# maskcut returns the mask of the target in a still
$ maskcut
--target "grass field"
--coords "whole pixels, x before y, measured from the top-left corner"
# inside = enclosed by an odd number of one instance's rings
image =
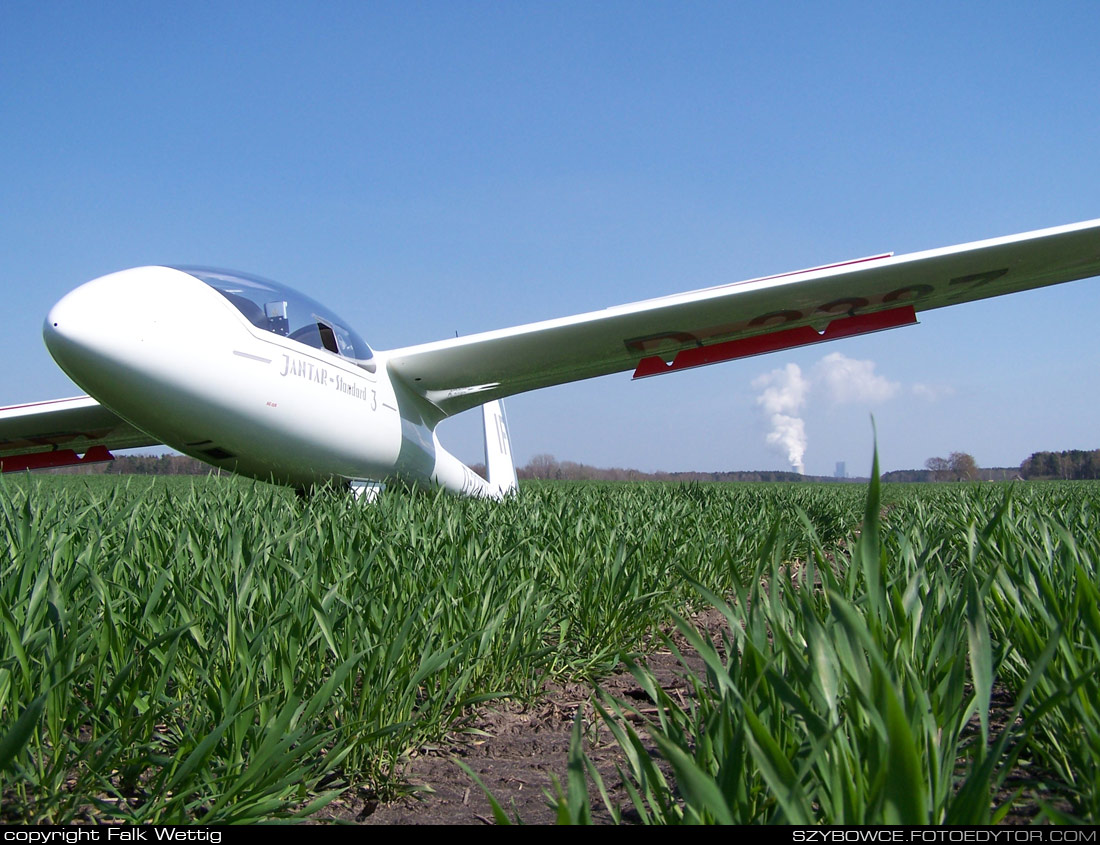
[[[667,701],[651,732],[676,776],[675,791],[629,727],[618,727],[630,764],[635,810],[650,821],[988,821],[1013,763],[1025,757],[1050,777],[1051,819],[1098,819],[1100,579],[1097,572],[1099,484],[929,485],[869,490],[849,485],[527,485],[519,500],[498,504],[432,494],[389,495],[370,507],[333,494],[303,502],[285,490],[239,480],[36,476],[0,481],[0,757],[3,821],[114,819],[147,822],[240,822],[308,813],[350,781],[394,791],[393,769],[403,754],[440,735],[464,709],[494,696],[534,696],[547,677],[598,677],[686,607],[712,601],[730,618],[728,642],[712,644],[682,626],[709,663],[693,708]],[[584,818],[579,746],[566,812]],[[1008,696],[1009,718],[989,724],[991,696]],[[613,718],[626,705],[606,699],[604,710]]]

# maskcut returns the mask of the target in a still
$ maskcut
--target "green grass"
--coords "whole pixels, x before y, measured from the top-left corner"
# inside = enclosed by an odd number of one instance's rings
[[[549,676],[592,677],[606,671],[694,594],[683,571],[718,591],[730,590],[778,514],[794,515],[802,492],[777,487],[531,486],[519,500],[499,504],[426,493],[387,496],[371,507],[334,494],[303,502],[281,488],[227,479],[24,478],[4,478],[0,491],[0,768],[5,818],[31,821],[112,818],[144,822],[238,822],[305,813],[345,782],[372,784],[381,794],[394,790],[393,769],[404,754],[439,736],[472,704],[493,696],[532,697]]]
[[[711,643],[677,623],[708,661],[694,706],[677,707],[637,668],[661,709],[652,730],[674,778],[652,760],[630,726],[613,718],[627,705],[602,701],[626,749],[637,809],[648,821],[981,821],[995,818],[992,795],[1017,755],[1039,765],[1082,820],[1097,818],[1097,542],[1098,485],[927,485],[868,491],[851,485],[528,484],[518,500],[496,504],[424,492],[385,496],[371,507],[334,494],[301,501],[284,489],[233,479],[26,476],[0,479],[0,783],[5,821],[245,822],[306,814],[351,782],[388,795],[402,789],[393,772],[404,755],[442,736],[474,704],[498,696],[532,698],[548,678],[598,678],[692,606],[712,601],[731,622],[726,642]],[[1010,690],[1022,721],[1005,735],[982,722],[994,686]],[[582,819],[584,755],[573,753],[563,818]]]
[[[638,729],[624,717],[633,707],[604,695],[600,709],[626,754],[629,804],[646,823],[990,824],[1009,812],[1011,800],[997,800],[1017,760],[1027,759],[1043,778],[1024,787],[1040,795],[1041,813],[1051,821],[1097,821],[1100,654],[1098,485],[1064,484],[1013,486],[955,485],[891,490],[885,520],[878,482],[871,484],[859,537],[836,555],[812,537],[794,568],[777,524],[776,542],[761,549],[752,574],[729,600],[697,582],[698,594],[723,612],[729,631],[715,644],[680,618],[676,629],[705,659],[706,673],[690,676],[697,695],[686,708],[668,697],[642,665],[633,671],[658,707],[657,719],[640,719],[657,750],[651,755]],[[1013,704],[1000,730],[991,729],[989,718],[993,685],[1007,689]],[[588,801],[584,790],[573,784],[569,811]],[[607,801],[613,815],[623,809]]]

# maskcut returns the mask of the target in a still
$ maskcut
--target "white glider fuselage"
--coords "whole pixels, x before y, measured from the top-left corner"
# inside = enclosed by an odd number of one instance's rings
[[[1100,275],[1100,219],[904,255],[882,255],[681,293],[561,318],[377,352],[328,308],[281,284],[241,274],[200,268],[140,267],[89,281],[60,300],[47,317],[44,334],[53,358],[91,396],[0,407],[0,470],[8,472],[112,459],[109,450],[162,443],[221,468],[298,487],[349,481],[355,490],[394,478],[481,496],[503,497],[517,486],[501,399],[526,391],[619,372],[642,378],[916,323],[920,312]],[[481,405],[484,412],[487,482],[441,447],[434,430],[441,419]]]
[[[43,333],[52,356],[71,378],[104,406],[173,449],[247,476],[302,487],[333,482],[400,477],[420,484],[440,484],[458,492],[479,493],[485,482],[440,446],[433,430],[441,415],[431,405],[390,378],[384,358],[369,351],[362,342],[315,303],[289,291],[303,301],[287,303],[283,293],[259,292],[251,306],[277,312],[271,316],[286,327],[286,335],[254,324],[229,296],[188,272],[167,267],[142,267],[115,273],[84,284],[60,300],[48,314]],[[296,307],[305,320],[297,327],[283,316]]]

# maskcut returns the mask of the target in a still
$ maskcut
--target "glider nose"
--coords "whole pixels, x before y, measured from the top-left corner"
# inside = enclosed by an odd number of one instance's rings
[[[51,354],[64,371],[86,391],[102,401],[121,389],[131,392],[146,388],[152,372],[179,363],[183,339],[194,332],[194,323],[188,309],[197,289],[205,289],[202,284],[186,274],[165,267],[143,267],[111,274],[85,283],[59,300],[47,315],[43,330],[44,340]]]
[[[69,293],[56,303],[47,315],[43,330],[44,341],[55,360],[82,387],[89,389],[87,381],[98,381],[101,375],[118,375],[110,373],[132,356],[134,350],[128,348],[141,340],[140,328],[145,321],[140,319],[141,301],[135,299],[134,280],[123,273],[117,273],[84,284]],[[139,330],[139,335],[135,337],[134,328]]]
[[[111,320],[109,305],[104,296],[103,285],[88,283],[74,290],[58,301],[48,313],[43,328],[44,341],[55,361],[75,380],[83,386],[81,372],[92,367],[101,366],[103,354],[109,351]]]
[[[112,311],[108,298],[103,296],[105,286],[88,283],[72,291],[56,303],[47,315],[43,330],[44,340],[52,355],[63,365],[75,356],[80,357],[97,354],[111,337]]]

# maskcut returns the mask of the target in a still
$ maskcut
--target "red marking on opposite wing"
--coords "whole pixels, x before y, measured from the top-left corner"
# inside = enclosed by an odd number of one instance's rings
[[[641,359],[632,378],[640,378],[793,348],[917,323],[914,306],[907,306],[866,314],[857,315],[831,320],[824,332],[818,333],[812,326],[802,326],[680,351],[669,365],[657,355]]]
[[[8,472],[86,464],[113,461],[114,457],[104,445],[97,445],[92,447],[80,458],[73,449],[55,450],[0,458],[0,472]]]

